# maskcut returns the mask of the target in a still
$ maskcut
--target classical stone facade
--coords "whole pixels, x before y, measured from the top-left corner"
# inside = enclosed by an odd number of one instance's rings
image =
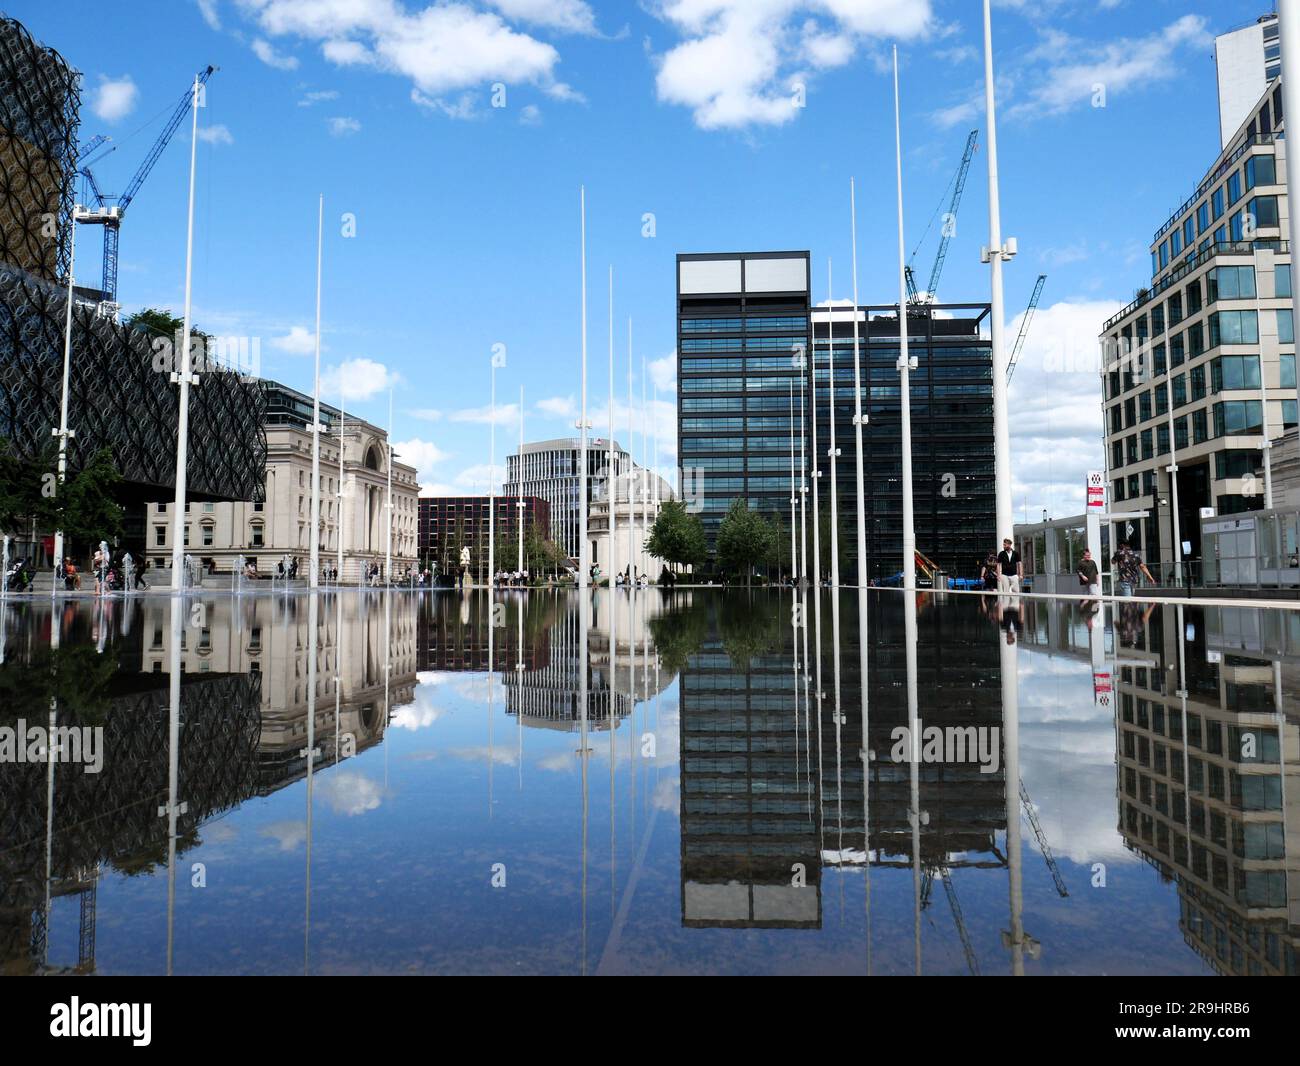
[[[275,383],[265,381],[267,452],[264,502],[192,502],[187,507],[186,546],[208,574],[231,574],[241,557],[255,563],[261,575],[270,575],[285,556],[298,561],[298,575],[305,578],[309,555],[312,475],[311,397]],[[386,431],[322,403],[321,482],[320,547],[322,567],[336,568],[340,535],[343,543],[342,583],[358,583],[372,563],[385,563],[388,443]],[[392,480],[392,548],[394,576],[399,576],[416,563],[418,492],[415,468],[394,460]],[[170,503],[149,504],[145,515],[147,555],[154,567],[169,566],[171,538]],[[342,492],[339,473],[340,425],[343,457]]]

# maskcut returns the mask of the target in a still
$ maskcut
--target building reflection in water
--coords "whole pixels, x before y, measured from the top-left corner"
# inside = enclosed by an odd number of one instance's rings
[[[49,601],[5,602],[0,608],[0,700],[5,724],[103,728],[103,766],[97,774],[65,762],[6,764],[0,777],[0,965],[5,973],[94,972],[97,885],[105,868],[130,876],[175,867],[178,858],[199,844],[201,825],[253,797],[278,791],[308,774],[304,750],[313,750],[312,767],[336,763],[381,742],[390,709],[411,701],[414,692],[416,615],[411,603],[388,612],[388,640],[380,594],[320,598],[315,626],[308,596],[68,601],[52,611]],[[51,963],[49,922],[54,900],[78,896],[79,928],[77,962]],[[169,962],[173,893],[169,892]]]
[[[604,842],[588,838],[589,811],[619,808],[618,772],[632,792],[629,852],[643,862],[661,796],[638,825],[637,797],[651,798],[659,698],[679,679],[680,924],[686,928],[822,928],[835,911],[861,908],[868,971],[874,946],[896,967],[903,944],[872,941],[872,890],[911,901],[912,967],[922,969],[923,936],[963,950],[968,968],[1023,970],[1039,944],[1022,925],[1021,854],[1041,853],[1062,897],[1067,889],[1020,778],[1018,657],[1025,646],[1072,660],[1093,679],[1093,706],[1114,734],[1118,831],[1124,844],[1176,887],[1183,940],[1220,973],[1295,974],[1300,930],[1298,850],[1300,615],[1290,611],[1125,604],[1090,614],[1073,605],[937,595],[652,591],[343,594],[144,599],[0,604],[0,706],[4,723],[104,727],[103,772],[63,763],[6,764],[0,777],[0,964],[7,973],[94,971],[97,886],[105,874],[167,873],[167,969],[172,969],[175,898],[208,821],[306,778],[303,967],[310,972],[313,778],[357,754],[382,745],[393,710],[413,702],[420,672],[486,674],[488,705],[505,708],[522,785],[527,731],[572,732],[574,849],[581,848],[581,971],[588,967],[588,870],[605,878]],[[971,757],[894,758],[900,726],[999,730],[993,772]],[[990,899],[989,877],[1006,886],[1000,939],[971,940],[960,898]],[[616,819],[608,821],[610,936],[600,966],[615,957],[635,878],[617,908]],[[587,764],[608,746],[608,782],[591,778]],[[1033,889],[1051,891],[1037,862]],[[75,958],[67,925],[78,923]]]
[[[975,761],[893,761],[894,731],[900,725],[1002,727],[998,645],[1002,637],[971,600],[933,611],[933,597],[859,596],[782,599],[782,611],[772,612],[770,594],[733,594],[701,599],[681,611],[677,624],[699,642],[681,670],[682,912],[686,926],[818,928],[822,921],[823,868],[862,872],[893,868],[915,869],[917,909],[929,908],[934,878],[944,877],[951,900],[953,868],[999,868],[1007,864],[997,839],[1006,828],[1006,781],[1000,748],[995,772],[984,773]]]

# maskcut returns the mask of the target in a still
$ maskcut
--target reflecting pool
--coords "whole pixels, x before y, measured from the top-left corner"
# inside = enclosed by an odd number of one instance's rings
[[[1098,604],[880,590],[840,593],[652,591],[383,592],[52,600],[10,597],[0,608],[0,959],[5,973],[603,973],[1295,974],[1300,953],[1300,613],[1284,609]]]

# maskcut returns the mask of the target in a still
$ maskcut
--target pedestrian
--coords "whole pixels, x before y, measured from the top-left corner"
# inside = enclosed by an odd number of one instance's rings
[[[1138,553],[1132,550],[1127,542],[1121,542],[1117,551],[1112,559],[1112,564],[1117,576],[1118,595],[1131,598],[1135,589],[1140,583],[1140,576],[1144,576],[1154,585],[1155,580]]]
[[[96,588],[95,590],[98,595],[102,590],[104,575],[106,568],[106,562],[104,553],[101,549],[97,548],[94,553],[92,560],[92,566],[95,576]]]
[[[1090,550],[1086,549],[1076,569],[1076,573],[1079,579],[1080,585],[1086,589],[1088,598],[1094,598],[1098,596],[1100,591],[1099,582],[1099,570],[1096,562],[1092,557]]]
[[[980,577],[984,591],[996,592],[998,588],[998,561],[997,554],[991,549],[987,554],[980,570]]]
[[[134,589],[144,588],[146,591],[149,587],[148,583],[144,580],[144,573],[150,565],[147,556],[143,561],[139,569],[134,571]]]
[[[997,555],[999,589],[1004,593],[1019,594],[1021,581],[1023,577],[1023,566],[1020,554],[1014,550],[1011,538],[1003,538],[1003,550]]]

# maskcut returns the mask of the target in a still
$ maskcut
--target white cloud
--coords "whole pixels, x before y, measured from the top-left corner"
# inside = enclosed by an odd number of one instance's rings
[[[270,43],[260,38],[252,40],[251,47],[254,53],[263,63],[274,68],[284,70],[293,70],[298,67],[299,61],[296,57],[278,52]]]
[[[591,35],[596,33],[594,13],[588,4],[580,0],[487,0],[488,4],[507,17],[562,32]]]
[[[328,118],[327,123],[330,134],[335,137],[343,137],[355,134],[361,130],[361,123],[355,118],[344,116],[338,116]]]
[[[485,494],[490,484],[499,487],[504,484],[506,473],[505,467],[501,465],[477,464],[464,469],[454,477],[453,482],[458,492],[468,494]]]
[[[198,141],[216,145],[234,143],[234,138],[227,126],[223,124],[216,124],[209,126],[200,126],[197,133]]]
[[[1024,100],[1008,108],[1008,117],[1035,117],[1060,113],[1090,104],[1100,86],[1108,97],[1133,87],[1145,87],[1154,82],[1179,77],[1180,69],[1172,57],[1180,47],[1206,48],[1213,39],[1204,16],[1186,14],[1161,30],[1142,38],[1122,38],[1097,45],[1073,39],[1058,31],[1046,35],[1038,53],[1052,62],[1042,80]]]
[[[545,415],[570,420],[576,419],[578,415],[578,410],[573,396],[545,398],[537,402],[535,406],[537,411]]]
[[[254,19],[268,37],[290,36],[320,42],[325,59],[341,66],[365,65],[409,79],[417,90],[432,97],[501,81],[514,85],[530,84],[560,98],[575,98],[578,94],[555,78],[560,53],[551,45],[513,28],[496,12],[480,11],[462,2],[436,3],[412,12],[395,0],[237,0],[241,8]],[[583,26],[585,5],[573,0],[505,0],[501,6],[518,16],[558,30]]]
[[[488,423],[494,422],[498,425],[517,425],[519,417],[519,406],[515,403],[497,405],[494,411],[490,406],[462,409],[452,412],[449,417],[451,421],[459,422]]]
[[[415,467],[417,472],[417,481],[422,488],[422,494],[428,494],[428,488],[435,479],[435,469],[449,459],[449,454],[432,442],[417,437],[402,441],[394,442],[393,447],[402,462]]]
[[[1124,305],[1117,301],[1062,302],[1040,309],[1031,323],[1009,390],[1014,509],[1019,521],[1027,500],[1030,518],[1040,517],[1044,507],[1055,517],[1083,512],[1084,480],[1088,471],[1103,468],[1102,443],[1102,409],[1098,337],[1103,323]],[[1019,332],[1023,313],[1006,326],[1006,343],[1011,346]]]
[[[336,90],[319,90],[305,93],[303,97],[298,101],[298,106],[303,107],[309,107],[319,102],[328,101],[339,98],[340,93]]]
[[[651,383],[658,388],[660,392],[675,393],[677,386],[676,381],[677,359],[676,353],[674,352],[659,359],[651,361],[648,365]]]
[[[289,333],[283,336],[272,338],[269,342],[272,347],[293,355],[303,355],[315,353],[315,334],[304,327],[295,325],[290,328]]]
[[[528,104],[521,108],[519,122],[524,125],[535,126],[540,125],[542,121],[542,115],[540,110],[536,105]]]
[[[848,64],[859,47],[878,37],[913,38],[925,32],[932,20],[930,0],[661,0],[652,11],[686,38],[659,57],[656,87],[660,101],[691,108],[696,125],[704,129],[737,129],[755,125],[780,125],[797,117],[793,84],[804,80],[803,64],[819,70]]]
[[[406,411],[406,414],[418,420],[432,422],[441,421],[443,414],[442,410],[429,408],[424,408],[420,409],[414,409]]]
[[[362,774],[349,770],[337,769],[325,775],[325,780],[316,786],[324,801],[335,813],[351,817],[376,809],[382,804],[382,788],[378,783]]]
[[[138,88],[129,74],[115,79],[100,74],[91,107],[95,115],[105,122],[114,123],[124,118],[134,110],[138,99]]]
[[[367,400],[397,385],[401,381],[400,376],[380,363],[361,356],[326,368],[321,377],[323,394],[337,395],[342,391],[346,401],[354,402]]]
[[[221,30],[221,25],[217,10],[216,0],[196,0],[197,6],[204,20],[211,29],[216,30]]]
[[[433,97],[412,88],[410,95],[411,101],[418,106],[427,110],[439,112],[453,119],[466,120],[475,118],[480,116],[479,100],[475,93],[467,91],[462,93],[450,104],[441,98]]]

